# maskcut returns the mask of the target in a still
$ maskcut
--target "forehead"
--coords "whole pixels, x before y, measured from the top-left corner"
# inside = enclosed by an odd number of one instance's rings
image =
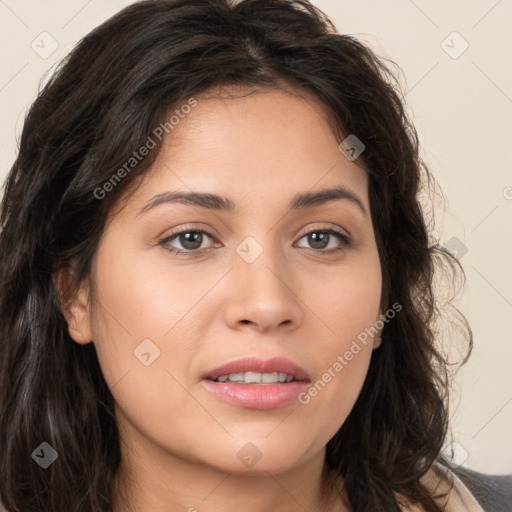
[[[320,101],[310,95],[298,94],[277,90],[238,91],[226,93],[212,92],[195,97],[197,104],[180,118],[165,137],[158,157],[144,177],[142,185],[132,198],[140,209],[142,203],[157,194],[172,190],[211,192],[237,198],[245,198],[247,202],[286,201],[287,206],[295,193],[316,190],[342,185],[359,195],[362,203],[368,207],[366,172],[361,166],[349,160],[338,147],[340,142],[329,121],[330,114]],[[237,210],[243,207],[241,199],[234,204]]]

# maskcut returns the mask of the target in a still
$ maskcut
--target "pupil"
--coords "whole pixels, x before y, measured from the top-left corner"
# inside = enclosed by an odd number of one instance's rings
[[[202,233],[196,232],[191,232],[183,234],[180,236],[182,237],[180,241],[185,248],[191,250],[197,249],[201,245],[201,241]],[[188,246],[186,245],[192,242],[192,246]],[[195,239],[194,238],[197,240],[193,241],[195,240],[190,241],[190,239]],[[197,243],[198,238],[199,239],[199,243]]]
[[[316,232],[309,234],[309,241],[313,248],[325,248],[327,238],[329,235],[328,233]],[[320,242],[318,242],[318,239],[320,239]],[[317,244],[319,243],[320,245]]]

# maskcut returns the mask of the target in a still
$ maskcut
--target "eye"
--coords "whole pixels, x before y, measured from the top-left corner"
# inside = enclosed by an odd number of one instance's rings
[[[205,235],[209,238],[213,238],[209,232],[201,229],[193,229],[186,227],[180,229],[172,235],[159,242],[168,251],[175,254],[182,253],[189,253],[198,254],[202,253],[207,249],[203,248],[199,249],[204,240]],[[182,248],[168,247],[168,244],[176,238]]]
[[[193,229],[189,227],[183,227],[159,242],[159,245],[163,246],[166,251],[176,254],[186,254],[192,256],[200,255],[212,247],[201,247],[206,237],[212,239],[214,238],[208,231],[200,229]],[[299,240],[307,238],[307,241],[311,246],[310,250],[317,253],[330,253],[343,250],[351,246],[351,240],[346,234],[331,227],[332,228],[319,228],[309,231],[301,236]],[[333,238],[339,240],[338,246],[328,248]],[[174,244],[178,243],[182,247],[176,247],[170,244],[175,240]]]
[[[307,237],[307,241],[315,251],[325,252],[329,253],[345,249],[351,245],[351,242],[348,236],[336,229],[330,228],[324,229],[314,229],[304,234],[300,239]],[[339,246],[325,250],[333,239],[333,238],[337,238],[342,241]]]

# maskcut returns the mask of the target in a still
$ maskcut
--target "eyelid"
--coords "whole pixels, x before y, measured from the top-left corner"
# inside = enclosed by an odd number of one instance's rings
[[[352,237],[348,231],[342,228],[335,224],[327,222],[325,222],[318,225],[310,226],[303,231],[299,236],[299,238],[303,237],[304,235],[308,234],[312,231],[318,230],[319,231],[327,230],[331,229],[342,235],[351,241],[352,241]]]

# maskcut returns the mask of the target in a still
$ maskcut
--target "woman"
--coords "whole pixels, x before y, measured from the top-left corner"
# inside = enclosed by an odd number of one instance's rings
[[[37,98],[25,121],[18,156],[8,176],[0,217],[1,297],[0,500],[8,511],[276,510],[383,511],[482,510],[470,473],[453,468],[440,452],[447,435],[448,363],[436,348],[433,325],[438,315],[432,288],[435,264],[445,261],[455,273],[457,260],[431,242],[417,197],[422,178],[425,186],[433,180],[418,156],[417,134],[408,120],[392,75],[368,48],[349,36],[339,35],[325,15],[306,1],[266,0],[160,0],[135,3],[88,34],[69,55]],[[461,314],[471,351],[471,332]]]

